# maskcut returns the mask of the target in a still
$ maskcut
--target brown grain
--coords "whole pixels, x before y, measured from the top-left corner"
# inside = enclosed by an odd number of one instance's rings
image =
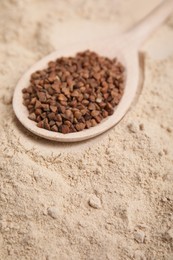
[[[50,61],[47,68],[41,71],[37,71],[31,75],[30,85],[22,90],[23,96],[23,104],[28,108],[29,114],[28,118],[36,122],[38,127],[47,129],[48,130],[65,134],[83,130],[97,125],[105,118],[113,114],[115,108],[118,104],[123,94],[125,78],[124,71],[124,67],[115,59],[112,60],[101,56],[91,51],[86,51],[79,53],[74,57],[60,58],[55,61]]]

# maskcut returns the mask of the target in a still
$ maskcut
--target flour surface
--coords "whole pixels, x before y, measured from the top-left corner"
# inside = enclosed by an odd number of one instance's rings
[[[145,260],[173,260],[173,99],[173,15],[151,38],[143,47],[145,53],[145,81],[141,95],[137,102],[118,125],[101,136],[89,141],[75,144],[63,144],[51,142],[37,137],[28,132],[17,120],[13,113],[11,101],[15,85],[26,69],[46,54],[67,44],[71,44],[78,41],[121,33],[145,15],[161,1],[157,0],[140,1],[136,0],[101,0],[97,1],[67,0],[38,0],[8,0],[0,2],[0,145],[0,260],[126,260],[130,259]]]

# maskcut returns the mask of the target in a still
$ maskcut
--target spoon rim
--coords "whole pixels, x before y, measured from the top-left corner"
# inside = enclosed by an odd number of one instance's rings
[[[61,56],[59,50],[58,50],[44,57],[28,69],[20,79],[17,84],[14,92],[13,99],[13,109],[17,118],[24,126],[27,129],[38,136],[51,140],[62,142],[75,142],[85,140],[97,136],[111,128],[119,122],[124,116],[128,110],[130,106],[125,103],[128,99],[129,90],[127,86],[128,84],[128,73],[126,76],[126,80],[125,85],[124,92],[118,105],[114,109],[113,115],[109,116],[101,121],[100,123],[93,127],[78,132],[65,134],[59,132],[55,132],[41,128],[37,127],[36,122],[29,119],[28,116],[28,112],[27,108],[23,104],[23,98],[22,89],[29,85],[29,80],[32,73],[38,70],[44,69],[47,65],[49,61],[56,60],[58,57],[63,56],[61,51]],[[70,55],[74,55],[76,52],[72,54],[70,51]],[[65,55],[69,55],[65,51]],[[125,66],[126,68],[126,64],[122,64]]]

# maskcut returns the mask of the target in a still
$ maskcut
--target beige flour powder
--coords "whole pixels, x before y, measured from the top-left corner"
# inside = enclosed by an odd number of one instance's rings
[[[0,2],[0,112],[1,116],[0,125],[0,260],[94,260],[124,260],[128,259],[147,260],[173,260],[173,72],[173,17],[157,31],[145,45],[145,81],[141,95],[138,101],[118,125],[106,133],[92,140],[75,144],[64,144],[51,142],[37,137],[28,132],[16,119],[12,110],[11,99],[17,81],[22,75],[24,71],[41,57],[63,45],[90,38],[95,38],[121,32],[133,24],[161,1],[157,0],[140,1],[136,0],[101,0],[95,1],[69,0],[53,1],[44,0],[7,0]]]

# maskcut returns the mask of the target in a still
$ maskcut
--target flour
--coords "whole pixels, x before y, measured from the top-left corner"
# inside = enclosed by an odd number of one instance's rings
[[[21,1],[9,0],[0,2],[1,15],[0,22],[0,82],[0,109],[1,113],[0,134],[0,259],[5,260],[29,259],[33,260],[96,259],[122,260],[127,259],[172,259],[173,197],[172,187],[173,183],[173,110],[172,106],[173,98],[173,76],[172,72],[173,56],[170,41],[173,41],[172,18],[156,32],[143,48],[147,53],[145,57],[145,81],[141,95],[136,103],[121,122],[109,131],[98,137],[81,143],[71,144],[54,143],[37,137],[27,131],[16,119],[12,109],[11,100],[16,83],[26,69],[43,56],[66,43],[72,43],[71,30],[76,34],[76,42],[81,37],[100,37],[122,31],[130,26],[153,7],[161,1],[148,0],[141,6],[137,0],[123,1],[112,1],[100,0],[96,2],[79,0],[51,1]],[[169,51],[162,39],[169,35]],[[138,5],[138,13],[133,7]],[[85,27],[86,34],[83,33]]]

